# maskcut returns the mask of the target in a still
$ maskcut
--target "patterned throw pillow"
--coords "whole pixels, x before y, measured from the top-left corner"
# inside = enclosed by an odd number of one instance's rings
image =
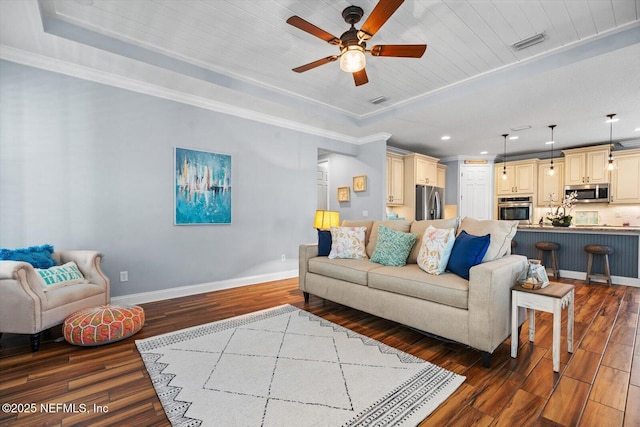
[[[404,266],[411,250],[416,241],[417,237],[415,234],[402,232],[393,230],[382,225],[379,225],[378,232],[378,240],[370,261],[389,266]]]
[[[435,275],[440,275],[445,271],[452,251],[455,240],[454,228],[442,229],[437,229],[430,225],[425,231],[417,260],[418,266],[427,273]]]
[[[57,288],[82,283],[88,283],[78,268],[76,263],[72,261],[60,266],[53,267],[46,269],[35,268],[36,272],[39,275],[44,292]]]
[[[365,250],[365,235],[366,227],[331,227],[331,251],[328,256],[329,259],[343,258],[352,259],[366,259],[367,257]]]
[[[15,249],[13,250],[4,248],[0,250],[0,260],[19,261],[26,262],[37,268],[41,268],[45,269],[57,265],[57,262],[53,259],[52,255],[54,252],[53,246],[46,244],[41,246],[33,246],[25,248]]]

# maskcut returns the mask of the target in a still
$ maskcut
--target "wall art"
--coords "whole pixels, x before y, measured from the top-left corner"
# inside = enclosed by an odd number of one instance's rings
[[[338,202],[349,202],[350,198],[350,187],[339,187],[338,190]]]
[[[353,191],[356,192],[362,192],[366,191],[366,185],[367,181],[366,179],[366,175],[361,175],[353,178]]]
[[[175,188],[174,215],[174,225],[225,224],[231,224],[232,190],[231,181],[231,156],[229,155],[191,149],[175,147],[174,156],[174,184]]]

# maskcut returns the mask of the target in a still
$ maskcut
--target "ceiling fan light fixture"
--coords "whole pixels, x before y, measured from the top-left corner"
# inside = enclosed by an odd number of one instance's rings
[[[366,64],[366,60],[363,48],[359,45],[352,45],[344,48],[341,55],[340,60],[340,67],[344,72],[353,73],[360,71],[365,68]]]

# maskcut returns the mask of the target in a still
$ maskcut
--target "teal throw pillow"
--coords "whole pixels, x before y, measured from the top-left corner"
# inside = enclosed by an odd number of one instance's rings
[[[404,266],[409,255],[417,239],[416,234],[402,232],[393,230],[380,224],[378,231],[378,240],[370,261],[389,266]]]
[[[15,249],[8,249],[4,248],[0,249],[0,260],[19,261],[27,262],[36,268],[40,268],[44,269],[58,265],[51,255],[55,252],[53,246],[46,244],[41,246],[33,246],[25,248]]]

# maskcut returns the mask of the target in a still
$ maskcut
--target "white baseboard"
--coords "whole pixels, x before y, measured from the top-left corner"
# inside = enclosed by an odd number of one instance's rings
[[[261,283],[298,277],[298,269],[274,273],[259,275],[206,283],[152,291],[121,296],[112,297],[111,302],[115,304],[134,305],[174,298],[227,289]]]
[[[635,287],[640,287],[640,278],[636,278],[617,276],[613,275],[612,280],[613,284],[623,285]],[[560,277],[565,278],[581,280],[586,280],[586,273],[577,271],[564,270],[560,269]],[[598,279],[592,279],[592,282],[599,282],[606,283],[606,280]]]

